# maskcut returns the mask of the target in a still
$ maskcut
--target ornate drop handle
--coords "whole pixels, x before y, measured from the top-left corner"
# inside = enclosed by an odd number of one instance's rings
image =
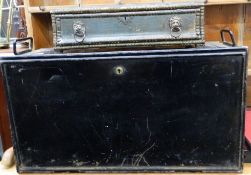
[[[175,38],[177,38],[181,35],[182,31],[182,25],[181,18],[180,18],[176,16],[175,16],[171,18],[170,17],[169,23],[171,30],[171,36]]]
[[[79,43],[84,41],[85,37],[86,29],[83,23],[79,21],[77,21],[73,23],[74,37],[75,41]]]

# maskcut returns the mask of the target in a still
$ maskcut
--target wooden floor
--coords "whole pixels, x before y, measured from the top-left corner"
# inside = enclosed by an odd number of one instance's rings
[[[190,175],[194,174],[199,175],[206,175],[204,174],[211,175],[245,175],[251,175],[251,163],[244,165],[244,172],[242,173],[162,173],[161,175]],[[133,173],[127,174],[108,174],[96,174],[78,173],[74,174],[72,173],[68,173],[50,174],[39,174],[35,173],[37,174],[28,174],[31,175],[159,175],[161,174],[159,173],[139,173],[131,174]],[[11,168],[6,170],[1,167],[0,168],[0,175],[18,175],[14,166]],[[29,175],[27,174],[21,174],[24,175]]]

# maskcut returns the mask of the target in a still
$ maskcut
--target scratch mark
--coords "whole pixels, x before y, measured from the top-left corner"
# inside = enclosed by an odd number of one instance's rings
[[[170,123],[178,121],[178,119],[174,119],[176,120],[170,120],[166,121],[166,123]]]
[[[95,164],[97,166],[99,166],[100,162],[96,161]]]
[[[88,120],[90,125],[94,132],[98,137],[100,140],[103,140],[102,137],[98,132],[96,128],[93,124],[92,121],[91,122],[88,118],[87,120]]]
[[[145,162],[147,166],[151,166],[150,165],[143,156],[143,161]]]
[[[82,161],[77,160],[73,160],[73,162],[71,162],[75,165],[74,166],[80,167],[78,166],[82,166],[87,163]]]
[[[181,156],[182,155],[178,154],[173,155],[179,160],[181,160]]]
[[[122,166],[123,166],[126,160],[126,158],[123,158],[121,165]]]
[[[140,155],[138,154],[134,154],[132,157],[132,166],[135,166],[135,161],[133,160],[138,159],[136,158]]]
[[[230,148],[231,144],[230,142],[227,146],[225,146],[224,150],[228,150]]]
[[[172,64],[173,64],[171,60],[170,73],[170,74],[172,78],[173,70]]]
[[[38,105],[37,104],[33,105],[35,106],[36,114],[39,115],[38,109]]]
[[[198,150],[199,147],[198,146],[192,150],[191,153],[193,153]]]
[[[151,97],[154,97],[153,93],[149,90],[151,89],[147,89],[148,93],[148,95],[149,93]]]
[[[20,72],[20,73],[26,70],[25,68],[20,68],[19,67],[18,72]]]
[[[149,165],[144,156],[145,156],[146,153],[152,149],[155,145],[155,143],[153,143],[150,147],[145,150],[142,154],[137,155],[138,157],[134,163],[133,165],[135,166],[139,166],[139,164],[143,159],[145,163],[146,161],[148,165]]]
[[[112,156],[111,153],[110,153],[105,162],[106,163],[108,163]]]
[[[51,159],[50,162],[53,163],[57,161],[55,159]]]
[[[146,119],[146,125],[148,132],[149,130],[149,128],[148,117]]]
[[[150,127],[149,129],[149,125],[148,116],[146,119],[146,127],[148,131],[148,132],[149,133],[148,140],[145,145],[146,145],[150,142],[152,133],[151,132]]]

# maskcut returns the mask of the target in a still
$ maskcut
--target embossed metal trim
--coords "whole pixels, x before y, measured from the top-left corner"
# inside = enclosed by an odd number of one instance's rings
[[[196,8],[198,9],[176,9],[170,10],[152,11],[138,11],[126,12],[108,13],[84,13],[83,11],[83,14],[66,13],[58,14],[54,15],[57,17],[70,18],[75,19],[73,18],[87,17],[91,18],[92,17],[111,17],[128,16],[136,16],[153,15],[159,15],[176,14],[188,14],[192,13],[196,14],[200,14],[200,9]]]
[[[140,11],[149,11],[166,10],[183,9],[187,9],[200,8],[205,4],[203,3],[194,3],[189,2],[185,3],[158,3],[144,4],[116,5],[109,5],[101,6],[103,5],[96,6],[92,6],[84,7],[73,9],[63,9],[55,10],[51,11],[51,14],[61,14],[72,13],[76,14],[87,13],[101,13],[106,12],[110,13],[119,12]]]
[[[202,40],[197,40],[183,41],[179,41],[175,40],[173,41],[151,42],[133,43],[116,43],[98,44],[87,44],[81,45],[61,46],[54,47],[54,49],[58,50],[73,49],[79,49],[84,48],[82,49],[89,48],[97,48],[114,47],[132,47],[136,46],[143,47],[157,46],[174,45],[183,45],[200,44],[204,44],[205,42],[205,40],[204,40],[200,39]]]

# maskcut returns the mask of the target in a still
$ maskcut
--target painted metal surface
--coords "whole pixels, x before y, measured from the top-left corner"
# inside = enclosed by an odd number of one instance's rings
[[[91,7],[72,10],[54,11],[51,12],[52,18],[55,50],[56,49],[88,48],[93,47],[121,47],[144,46],[179,44],[204,44],[204,7],[200,4],[182,4],[176,3],[171,5],[168,3],[162,3],[160,4],[129,5],[105,7]]]
[[[245,94],[246,78],[247,51],[245,47],[213,47],[190,49],[160,50],[122,51],[118,52],[53,54],[34,53],[21,56],[1,58],[1,66],[3,70],[5,81],[6,94],[8,98],[15,151],[18,171],[23,172],[164,172],[176,171],[241,172],[243,164],[243,157]]]

